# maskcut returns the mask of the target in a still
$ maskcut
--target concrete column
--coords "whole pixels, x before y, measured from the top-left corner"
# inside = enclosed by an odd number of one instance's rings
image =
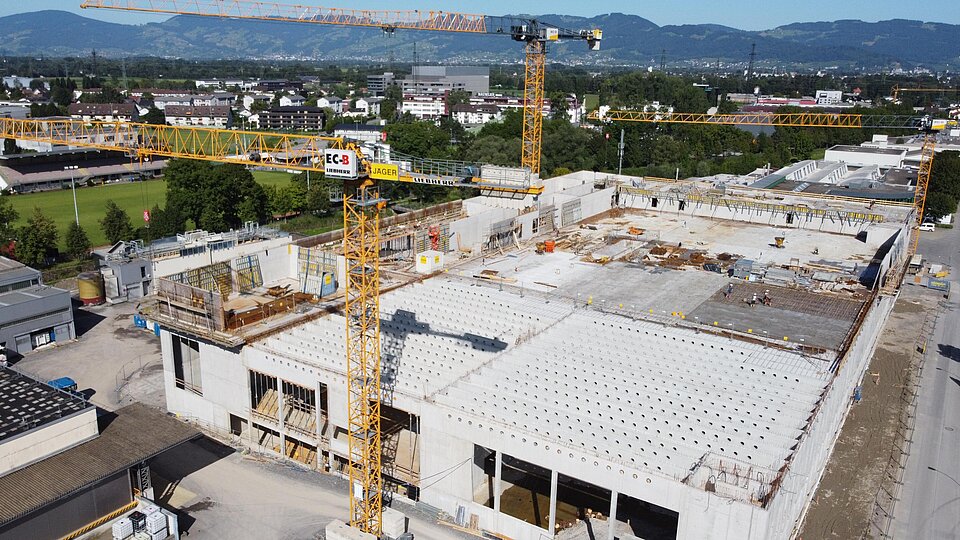
[[[494,504],[493,508],[495,512],[500,512],[501,496],[502,463],[502,451],[496,451],[495,456],[494,492]]]
[[[617,522],[616,519],[618,496],[618,492],[612,489],[611,494],[611,499],[607,522],[608,524],[608,529],[607,540],[614,540],[616,526]]]
[[[556,523],[556,509],[557,501],[558,479],[558,472],[555,470],[551,470],[551,477],[550,506],[548,531],[552,538],[556,533],[555,527]]]
[[[284,408],[284,396],[282,392],[282,380],[278,378],[277,381],[277,391],[278,413],[278,417],[276,418],[278,427],[279,439],[280,455],[286,457],[286,452],[284,428],[283,416]]]

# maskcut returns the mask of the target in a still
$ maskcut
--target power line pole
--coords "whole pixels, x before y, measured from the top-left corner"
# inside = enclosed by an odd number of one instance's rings
[[[665,71],[666,61],[666,49],[662,49],[661,54],[660,66],[660,70],[661,72]]]
[[[756,43],[753,43],[751,50],[748,71],[746,75],[747,80],[750,80],[753,76],[754,69],[755,65],[756,53]]]

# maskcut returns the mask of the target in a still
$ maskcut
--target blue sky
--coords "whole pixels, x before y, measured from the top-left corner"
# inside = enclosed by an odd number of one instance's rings
[[[519,12],[540,14],[545,12],[589,16],[612,12],[620,12],[640,15],[660,25],[675,24],[715,23],[748,30],[766,29],[793,22],[851,19],[872,21],[896,18],[901,18],[960,24],[960,0],[923,0],[919,3],[900,0],[807,0],[801,2],[774,0],[738,0],[734,2],[721,0],[613,0],[589,2],[584,0],[553,0],[549,2],[522,0],[472,0],[468,1],[420,0],[389,1],[383,0],[283,0],[284,3],[381,9],[445,9],[496,15]],[[127,23],[139,23],[163,20],[163,17],[98,10],[79,10],[80,0],[32,0],[28,2],[4,0],[0,4],[0,16],[23,12],[50,9],[70,10],[92,18]]]

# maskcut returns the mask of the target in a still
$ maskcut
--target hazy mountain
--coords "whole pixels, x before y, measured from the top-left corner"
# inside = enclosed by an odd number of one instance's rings
[[[522,47],[505,36],[498,36],[397,31],[392,38],[376,29],[178,16],[161,23],[125,25],[102,22],[61,11],[39,11],[0,18],[0,49],[7,55],[82,55],[94,49],[109,57],[150,55],[189,58],[307,58],[333,62],[337,59],[412,62],[414,42],[421,60],[461,63],[508,62],[521,60]],[[664,50],[669,65],[707,65],[717,61],[747,63],[752,43],[756,43],[758,65],[854,66],[883,67],[899,63],[907,67],[918,65],[936,68],[960,64],[960,25],[898,20],[869,23],[852,20],[792,24],[756,33],[713,24],[659,26],[639,16],[616,13],[589,18],[544,14],[538,19],[569,28],[603,28],[603,50],[599,53],[588,52],[584,43],[562,43],[551,46],[551,61],[589,64],[658,65]]]

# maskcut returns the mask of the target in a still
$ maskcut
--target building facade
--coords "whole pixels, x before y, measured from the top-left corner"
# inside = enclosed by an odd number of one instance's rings
[[[323,131],[326,120],[326,113],[320,107],[299,106],[275,107],[259,113],[259,127],[263,129],[303,131]]]
[[[212,127],[226,129],[232,127],[232,114],[230,106],[190,106],[168,105],[164,111],[167,124],[174,126],[191,126]]]
[[[68,112],[72,118],[86,122],[98,121],[105,122],[129,122],[136,121],[139,117],[137,106],[133,103],[113,104],[79,103],[71,103],[68,107]]]
[[[22,354],[49,343],[68,341],[76,337],[70,292],[59,288],[44,286],[40,272],[5,257],[0,257],[0,348]]]

